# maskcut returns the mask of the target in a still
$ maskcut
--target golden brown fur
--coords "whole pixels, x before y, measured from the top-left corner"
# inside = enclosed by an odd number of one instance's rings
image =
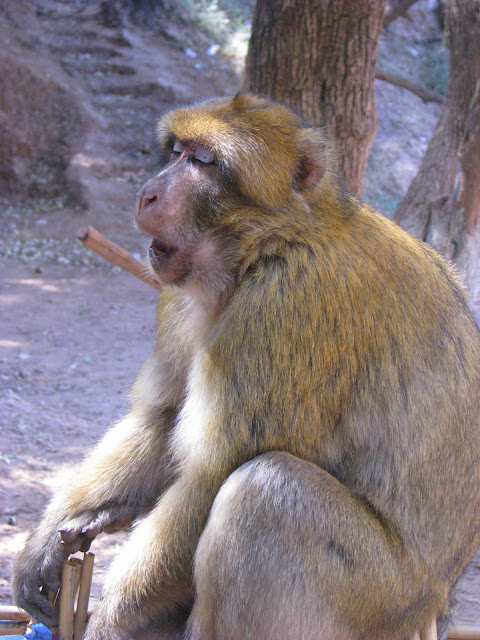
[[[132,411],[81,464],[70,486],[55,497],[19,559],[16,576],[17,600],[37,617],[47,619],[52,610],[36,589],[56,584],[62,553],[56,531],[62,529],[67,551],[76,548],[90,536],[137,516],[141,518],[106,581],[104,597],[93,616],[85,638],[189,638],[193,640],[290,640],[337,639],[401,640],[433,618],[447,616],[453,587],[480,541],[480,338],[468,307],[467,295],[452,268],[424,244],[348,194],[339,186],[323,136],[286,108],[250,95],[219,99],[171,112],[159,125],[160,143],[168,159],[165,169],[140,191],[136,224],[152,235],[152,265],[165,287],[159,302],[157,345],[134,386]]]

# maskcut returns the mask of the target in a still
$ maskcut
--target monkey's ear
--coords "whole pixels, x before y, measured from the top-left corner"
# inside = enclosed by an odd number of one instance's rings
[[[320,184],[326,171],[326,163],[319,156],[302,155],[297,162],[296,172],[294,178],[294,187],[300,192],[311,189]]]
[[[265,106],[265,101],[251,93],[247,91],[239,90],[231,100],[230,107],[234,110],[243,111],[243,110],[259,108],[262,106]]]
[[[298,153],[295,173],[294,178],[294,186],[300,192],[313,189],[321,183],[327,170],[333,168],[330,166],[331,154],[324,136],[321,130],[312,127],[299,130],[297,142]]]

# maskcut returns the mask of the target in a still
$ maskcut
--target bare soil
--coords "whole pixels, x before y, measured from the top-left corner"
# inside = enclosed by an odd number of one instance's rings
[[[86,210],[59,200],[38,201],[0,198],[1,311],[0,372],[0,604],[12,604],[10,583],[14,557],[23,544],[27,531],[34,526],[54,487],[128,405],[128,390],[141,363],[153,345],[155,307],[159,292],[86,251],[75,239],[76,231],[89,223],[132,252],[143,256],[147,242],[133,229],[132,218],[138,188],[156,168],[154,129],[158,117],[173,105],[217,94],[233,94],[241,84],[234,61],[207,54],[208,46],[201,39],[194,58],[186,52],[184,28],[173,23],[164,35],[155,35],[124,20],[123,25],[109,29],[98,22],[98,3],[87,0],[37,0],[28,16],[28,30],[21,30],[26,20],[9,7],[13,37],[33,64],[55,77],[75,96],[84,118],[84,136],[68,170],[82,187]],[[380,126],[366,187],[367,197],[392,210],[416,169],[438,115],[438,105],[423,105],[417,98],[397,88],[378,83]],[[457,620],[480,622],[480,558],[476,558],[462,582]],[[98,598],[104,569],[121,543],[124,535],[98,537],[92,548],[97,557],[93,595]]]
[[[121,27],[107,28],[98,23],[98,2],[87,0],[37,0],[31,12],[23,3],[5,2],[8,12],[0,7],[0,19],[6,17],[11,47],[33,67],[56,79],[76,100],[82,113],[85,135],[68,171],[81,184],[87,208],[65,205],[64,199],[40,201],[0,197],[1,314],[0,365],[0,604],[12,603],[10,582],[14,557],[23,544],[27,530],[33,527],[57,483],[128,406],[128,391],[143,360],[153,345],[155,308],[159,292],[82,247],[75,237],[78,229],[89,223],[138,256],[144,256],[148,242],[132,226],[137,191],[156,167],[155,127],[160,115],[173,106],[209,96],[236,93],[240,84],[234,61],[207,55],[208,42],[200,37],[195,58],[184,52],[191,39],[183,26],[169,25],[168,35],[156,35],[127,21]],[[123,536],[119,534],[95,541],[96,565],[93,594],[99,596],[102,570]]]

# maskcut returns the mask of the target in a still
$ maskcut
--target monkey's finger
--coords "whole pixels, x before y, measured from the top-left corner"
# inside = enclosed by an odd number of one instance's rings
[[[41,587],[40,592],[42,596],[47,598],[50,602],[55,604],[60,590],[60,582],[58,582],[58,586],[57,584],[53,589],[50,585],[50,588],[48,589],[44,586]]]
[[[64,550],[69,554],[73,554],[79,551],[85,539],[85,535],[80,534],[71,542],[64,542],[62,538],[61,544]]]
[[[93,538],[85,538],[82,542],[82,543],[80,547],[80,551],[85,553],[85,552],[89,551],[91,545],[93,541]]]
[[[47,625],[56,620],[56,610],[54,605],[40,590],[37,584],[33,584],[33,582],[27,582],[22,590],[22,594],[19,600],[19,605],[23,608],[28,611],[31,616],[41,622]]]
[[[68,552],[59,545],[62,553],[58,562],[50,564],[43,565],[39,573],[39,579],[29,590],[32,592],[40,589],[40,595],[44,598],[48,599],[48,594],[59,589],[61,584],[62,561],[68,557]]]
[[[81,534],[88,538],[93,539],[103,531],[103,523],[98,519],[97,519],[82,529]]]
[[[78,537],[80,530],[72,527],[66,527],[58,530],[61,538],[62,543],[69,544],[71,543]]]

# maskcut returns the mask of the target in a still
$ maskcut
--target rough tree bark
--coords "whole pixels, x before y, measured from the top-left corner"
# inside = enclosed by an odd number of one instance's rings
[[[440,117],[418,172],[396,212],[395,219],[401,226],[425,241],[457,264],[475,298],[480,294],[480,3],[476,0],[449,0],[446,17],[450,44],[450,66],[445,100]]]
[[[246,86],[255,93],[284,102],[298,111],[310,122],[325,127],[335,141],[340,152],[340,166],[346,186],[355,194],[360,196],[369,152],[377,129],[374,84],[378,39],[382,26],[386,0],[261,0],[257,0],[246,66]]]

